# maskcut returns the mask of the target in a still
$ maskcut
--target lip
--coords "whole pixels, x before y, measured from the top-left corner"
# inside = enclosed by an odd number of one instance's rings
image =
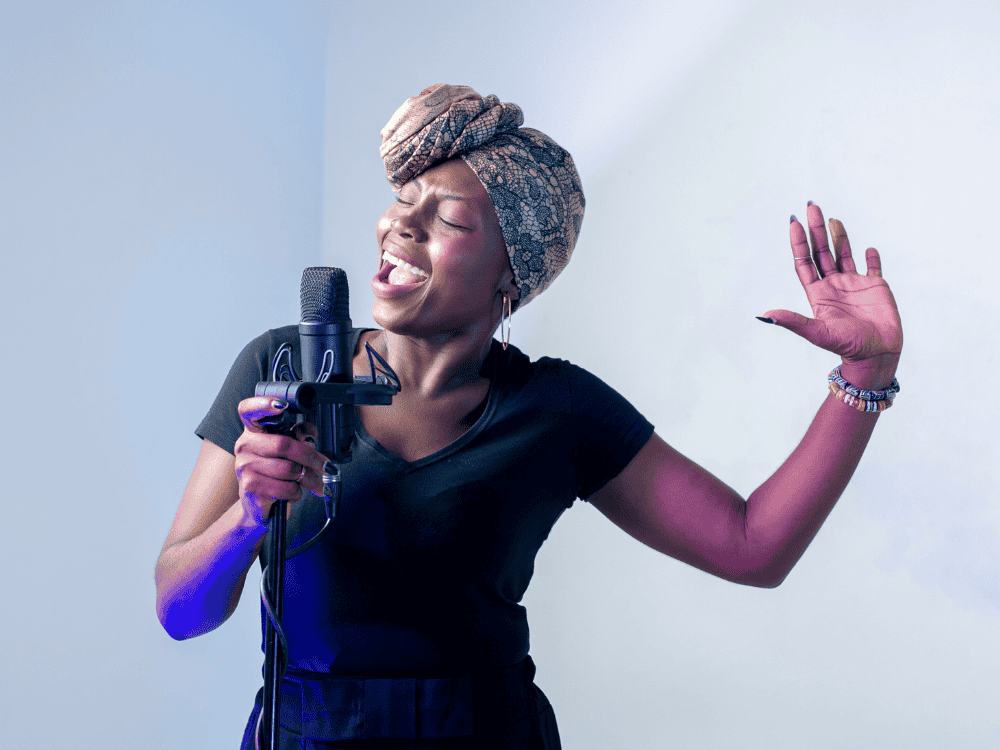
[[[371,286],[374,296],[382,298],[393,298],[407,295],[425,284],[427,282],[419,282],[411,284],[390,284],[380,278],[381,272],[372,277]]]
[[[371,281],[371,286],[374,296],[381,298],[394,298],[404,296],[411,293],[420,287],[425,285],[429,279],[411,284],[389,284],[388,277],[394,267],[380,257],[380,268]],[[387,243],[383,248],[383,254],[386,250],[401,260],[417,267],[421,267],[412,261],[409,257],[397,250],[395,246]]]

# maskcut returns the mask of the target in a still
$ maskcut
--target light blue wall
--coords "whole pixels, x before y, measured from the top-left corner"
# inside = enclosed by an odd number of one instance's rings
[[[10,409],[2,454],[9,541],[3,545],[5,674],[0,691],[6,748],[117,748],[228,747],[237,744],[260,676],[259,643],[251,604],[225,629],[188,643],[174,643],[160,628],[154,613],[153,567],[199,447],[193,430],[246,339],[297,316],[296,294],[301,268],[318,262],[321,232],[326,10],[320,3],[200,2],[164,3],[44,2],[4,4],[0,34],[0,240],[3,251],[3,310],[10,332],[3,357]]]
[[[671,444],[747,496],[788,455],[820,404],[832,356],[753,318],[777,306],[808,313],[787,246],[787,217],[812,199],[845,223],[856,249],[878,246],[907,331],[898,402],[881,420],[855,478],[821,533],[783,586],[766,592],[727,584],[643,548],[582,503],[563,516],[542,552],[527,600],[539,683],[555,704],[565,748],[988,748],[997,735],[1000,501],[993,479],[998,411],[989,392],[998,355],[995,238],[1000,16],[990,2],[840,3],[739,2],[608,3],[44,3],[6,8],[0,34],[0,237],[4,260],[3,314],[13,325],[4,368],[13,381],[2,457],[11,529],[1,555],[11,594],[0,630],[8,645],[1,699],[11,747],[235,747],[260,680],[259,621],[254,573],[235,616],[216,632],[180,644],[168,639],[154,617],[152,569],[199,446],[193,434],[236,353],[254,334],[296,320],[298,280],[304,265],[338,265],[351,276],[354,323],[370,325],[375,220],[391,199],[378,158],[378,131],[402,101],[433,82],[463,83],[523,106],[527,125],[547,132],[574,154],[587,192],[587,213],[573,262],[551,289],[513,317],[513,341],[532,356],[561,356],[593,370],[633,401]],[[96,739],[99,726],[117,726],[107,741]]]

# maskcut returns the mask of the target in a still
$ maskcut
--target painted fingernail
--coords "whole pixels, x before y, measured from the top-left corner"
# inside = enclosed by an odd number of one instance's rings
[[[756,316],[758,320],[770,324],[774,324],[775,322],[772,318]]]
[[[314,447],[316,446],[316,440],[310,435],[308,435],[303,438],[303,441],[310,445]]]
[[[794,214],[790,216],[790,223],[795,223],[797,220],[796,216]]]
[[[274,399],[271,404],[274,409],[282,410],[286,408],[288,404],[284,400]]]
[[[325,474],[332,475],[336,473],[336,466],[333,462],[329,461],[324,464],[323,470]]]
[[[809,200],[807,203],[808,206],[812,206],[815,205],[813,201]]]

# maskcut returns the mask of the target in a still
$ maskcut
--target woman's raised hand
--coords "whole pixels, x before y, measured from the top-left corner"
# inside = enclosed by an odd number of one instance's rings
[[[841,222],[835,219],[829,220],[834,252],[829,246],[823,214],[818,206],[810,204],[807,210],[809,239],[804,228],[793,215],[790,227],[790,240],[796,271],[811,306],[814,318],[810,318],[787,310],[772,310],[764,314],[777,324],[794,332],[817,346],[840,355],[846,365],[860,364],[884,371],[895,370],[903,343],[902,327],[895,300],[882,275],[880,256],[875,248],[868,248],[865,255],[867,274],[857,273],[846,232]]]
[[[247,516],[260,525],[266,524],[274,500],[298,501],[306,490],[323,497],[322,473],[327,460],[315,447],[316,431],[314,426],[308,423],[298,426],[294,436],[266,433],[259,422],[262,418],[280,414],[286,405],[272,398],[262,397],[251,397],[240,402],[238,411],[245,430],[234,445],[235,471],[239,488],[239,499]]]

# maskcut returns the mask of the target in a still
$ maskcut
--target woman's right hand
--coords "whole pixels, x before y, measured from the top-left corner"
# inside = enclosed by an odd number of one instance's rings
[[[280,414],[286,406],[282,401],[267,397],[251,397],[240,402],[238,411],[245,430],[234,446],[235,466],[239,497],[245,516],[256,525],[265,526],[275,500],[299,501],[307,490],[318,496],[323,497],[323,470],[327,460],[315,447],[316,430],[314,425],[307,423],[297,426],[294,436],[266,433],[259,422],[262,418]]]

